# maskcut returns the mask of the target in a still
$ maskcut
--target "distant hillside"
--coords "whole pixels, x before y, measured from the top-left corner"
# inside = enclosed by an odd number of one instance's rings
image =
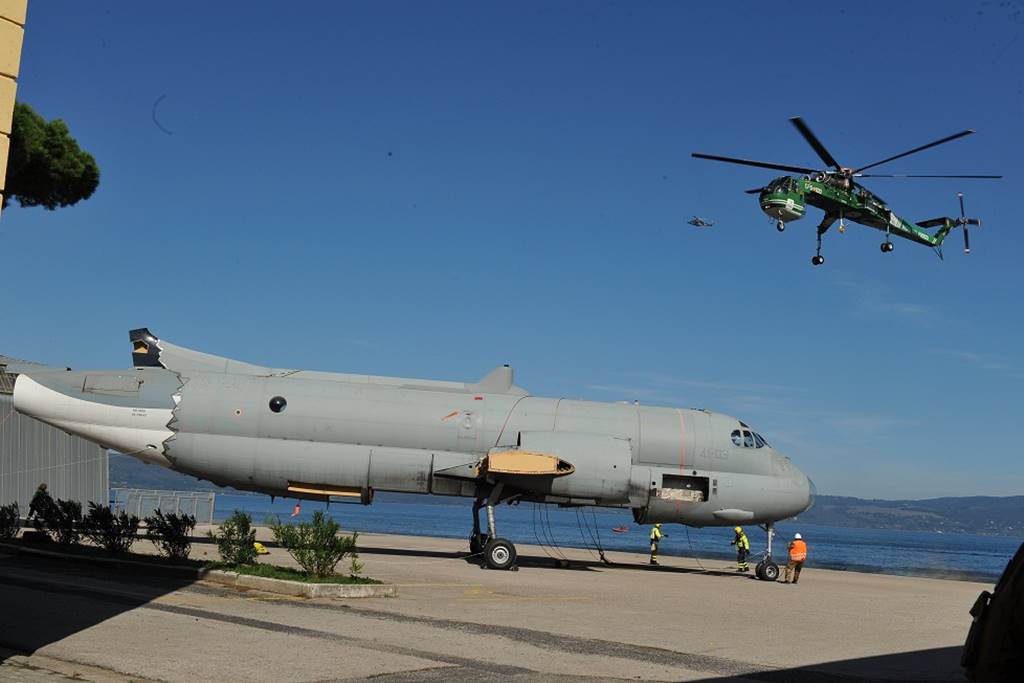
[[[1000,497],[949,497],[920,500],[884,500],[818,495],[812,508],[798,517],[803,522],[830,526],[923,531],[933,531],[1024,536],[1024,496]]]
[[[885,500],[819,495],[813,507],[798,518],[803,522],[828,526],[921,531],[933,531],[1024,536],[1024,496],[1002,497],[951,497],[922,500]],[[153,465],[147,465],[134,458],[112,453],[110,459],[110,487],[234,492],[201,480]],[[449,498],[418,497],[418,501],[451,503]]]

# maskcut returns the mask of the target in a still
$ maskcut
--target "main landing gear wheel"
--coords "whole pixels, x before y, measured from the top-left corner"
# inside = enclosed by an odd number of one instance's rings
[[[517,555],[515,547],[510,541],[499,538],[489,541],[483,551],[486,564],[490,569],[504,570],[513,569]]]
[[[883,242],[880,246],[880,248],[883,253],[887,253],[892,252],[894,248],[894,244],[891,242]]]
[[[818,266],[824,264],[824,257],[820,255],[815,255],[817,256],[812,257],[811,261],[813,265]]]
[[[765,564],[765,560],[761,560],[763,561],[758,562],[755,568],[754,572],[757,579],[762,580],[764,579],[762,572]]]
[[[776,224],[776,227],[777,231],[782,232],[785,230],[785,226],[783,222],[779,220]]]
[[[779,566],[770,560],[766,560],[761,566],[759,578],[766,581],[773,582],[778,579],[780,572]]]

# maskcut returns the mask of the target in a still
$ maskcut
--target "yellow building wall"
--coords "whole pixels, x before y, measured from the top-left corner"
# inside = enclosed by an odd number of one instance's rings
[[[24,26],[26,22],[28,0],[0,0],[0,195],[4,190],[9,156],[9,139],[16,92],[16,80],[19,74],[21,54],[24,35]]]

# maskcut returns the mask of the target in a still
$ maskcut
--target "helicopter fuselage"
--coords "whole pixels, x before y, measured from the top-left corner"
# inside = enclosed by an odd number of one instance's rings
[[[914,241],[929,246],[938,247],[955,223],[955,219],[949,219],[933,236],[923,228],[898,216],[878,197],[850,179],[837,174],[817,173],[807,176],[781,176],[768,183],[759,195],[759,203],[763,212],[782,223],[800,219],[805,215],[807,204],[825,211],[822,233],[836,220],[845,219]]]

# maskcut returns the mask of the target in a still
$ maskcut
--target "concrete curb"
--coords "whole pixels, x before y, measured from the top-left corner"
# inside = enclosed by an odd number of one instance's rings
[[[203,580],[241,589],[248,589],[306,598],[360,598],[393,597],[397,596],[397,586],[393,584],[358,584],[310,583],[242,574],[234,572],[218,570],[210,570],[203,576]]]

